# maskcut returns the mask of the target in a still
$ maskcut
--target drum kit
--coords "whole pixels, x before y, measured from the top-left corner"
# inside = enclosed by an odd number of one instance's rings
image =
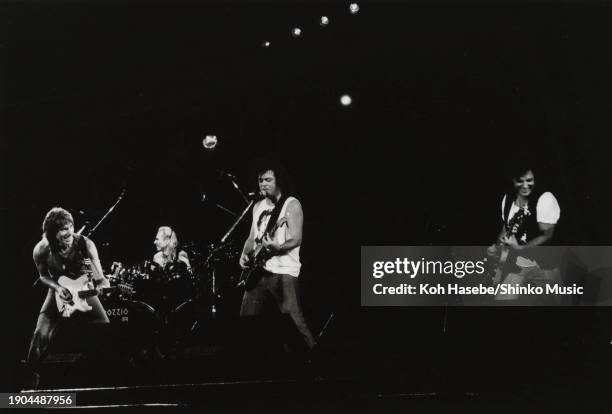
[[[239,252],[235,246],[228,244],[207,246],[205,255],[193,244],[183,246],[190,259],[192,267],[188,268],[181,263],[167,266],[163,268],[151,260],[145,260],[138,263],[125,266],[120,262],[112,262],[108,276],[111,286],[121,286],[121,289],[110,289],[108,293],[101,297],[103,305],[111,323],[135,332],[145,332],[145,337],[158,335],[173,336],[159,339],[166,343],[183,341],[185,337],[194,331],[202,319],[238,313],[239,307],[233,303],[239,290],[235,288],[240,273],[238,263]]]
[[[239,223],[246,219],[247,215],[257,200],[262,198],[264,193],[245,195],[232,174],[221,172],[231,180],[233,188],[240,193],[246,204],[241,214],[235,215],[235,220],[229,229],[218,242],[202,248],[193,243],[182,246],[182,250],[186,252],[191,264],[190,268],[178,264],[162,267],[150,260],[146,260],[126,266],[117,261],[112,263],[108,277],[112,287],[117,286],[121,289],[110,289],[110,293],[101,296],[102,302],[111,323],[141,338],[154,338],[158,342],[179,342],[193,332],[203,318],[210,317],[225,317],[239,314],[239,303],[237,299],[242,293],[242,289],[236,288],[241,275],[238,260],[240,252],[230,240]],[[116,201],[87,234],[89,238],[114,210],[125,196],[126,190],[124,187]],[[230,211],[221,205],[217,204],[222,209]]]

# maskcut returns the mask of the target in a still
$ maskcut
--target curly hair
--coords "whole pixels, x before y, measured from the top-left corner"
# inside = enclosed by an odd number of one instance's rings
[[[284,195],[293,195],[295,192],[295,187],[292,178],[280,162],[271,159],[259,158],[254,161],[251,168],[253,180],[254,188],[257,189],[259,185],[258,183],[259,177],[268,171],[273,171],[277,186],[281,189],[281,190]]]
[[[43,237],[48,241],[51,251],[55,252],[59,251],[59,243],[56,236],[60,229],[61,229],[68,224],[74,225],[74,219],[70,212],[60,207],[55,207],[48,211],[45,217],[42,225]]]

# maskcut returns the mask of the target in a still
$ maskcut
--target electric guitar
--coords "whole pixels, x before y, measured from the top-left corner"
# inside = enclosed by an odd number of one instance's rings
[[[58,292],[55,293],[56,303],[60,314],[64,317],[70,317],[75,311],[88,312],[93,308],[87,303],[86,298],[98,295],[100,292],[95,287],[96,282],[90,279],[89,274],[85,274],[74,280],[65,276],[60,276],[58,280],[59,285],[69,290],[72,298],[67,301],[61,298]],[[118,289],[129,293],[133,288],[128,285],[119,285],[113,287],[103,288],[101,293]]]
[[[249,263],[248,267],[242,270],[237,286],[238,287],[248,290],[252,289],[263,275],[263,269],[267,261],[274,255],[270,252],[263,248],[263,243],[259,243],[254,250]],[[287,225],[287,219],[283,217],[284,218],[279,219],[270,231],[265,233],[264,237],[268,236],[268,237],[273,238],[277,230],[284,225]]]
[[[513,260],[508,260],[511,255],[512,250],[507,246],[501,243],[497,243],[500,248],[500,254],[498,260],[496,261],[492,258],[488,258],[489,268],[486,279],[489,283],[495,286],[501,283],[505,274],[508,273],[507,268],[509,264],[513,263]],[[509,238],[516,235],[523,224],[525,219],[529,214],[528,210],[526,210],[526,205],[517,211],[506,226],[505,237]],[[515,260],[515,254],[511,257]]]

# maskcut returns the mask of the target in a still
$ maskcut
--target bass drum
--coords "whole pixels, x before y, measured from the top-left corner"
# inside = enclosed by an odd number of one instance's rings
[[[161,321],[155,309],[145,302],[132,300],[125,300],[109,297],[111,298],[102,298],[102,304],[107,315],[110,321],[109,328],[113,346],[122,352],[132,353],[140,349],[148,348],[155,344],[159,335],[161,328]]]

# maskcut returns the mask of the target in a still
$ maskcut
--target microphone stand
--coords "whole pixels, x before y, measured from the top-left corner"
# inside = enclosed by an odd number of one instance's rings
[[[255,200],[250,200],[250,201],[245,197],[245,200],[249,201],[248,202],[248,204],[238,218],[237,218],[228,231],[222,238],[220,242],[224,244],[233,232],[238,225],[244,218],[255,202]]]
[[[98,222],[87,234],[87,237],[90,237],[96,230],[101,224],[110,214],[121,201],[125,195],[127,189],[123,189],[117,200],[110,208],[107,212]]]
[[[233,186],[239,193],[246,203],[249,203],[249,200],[242,190],[241,191],[240,187],[236,181],[234,176],[232,174],[226,173],[226,175],[230,180],[232,182]]]
[[[233,233],[238,225],[245,217],[254,204],[256,199],[253,199],[248,202],[248,204],[238,218],[234,222],[229,229],[221,239],[218,245],[212,248],[205,262],[205,267],[209,267],[209,265],[213,256],[224,248],[227,241]],[[211,268],[211,287],[213,298],[212,303],[212,307],[211,311],[213,316],[215,316],[217,310],[216,308],[218,296],[216,284],[216,278],[214,264]],[[248,200],[246,196],[244,200]]]
[[[120,202],[123,198],[127,190],[124,188],[119,196],[117,200],[110,208],[107,212],[98,222],[85,236],[90,237],[100,225],[110,214]],[[86,226],[84,224],[77,232],[76,234],[80,235],[84,230]],[[33,282],[32,287],[36,286],[40,280],[40,276]]]
[[[236,217],[236,213],[235,213],[222,205],[218,203],[216,203],[215,206],[231,215],[234,217]]]

